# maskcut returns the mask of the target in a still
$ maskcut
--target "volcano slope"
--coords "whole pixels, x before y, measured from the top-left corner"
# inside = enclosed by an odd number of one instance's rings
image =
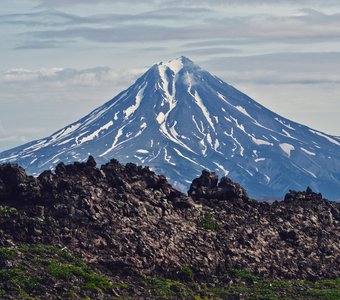
[[[281,199],[289,189],[300,190],[309,185],[313,190],[323,193],[329,199],[340,199],[340,137],[330,135],[289,120],[271,111],[225,82],[201,68],[186,57],[181,57],[166,63],[155,64],[139,78],[126,90],[79,120],[61,129],[49,136],[0,153],[0,163],[16,163],[25,168],[29,174],[36,175],[47,169],[54,169],[58,163],[85,162],[91,153],[99,163],[106,163],[113,157],[124,163],[132,162],[141,165],[147,165],[159,174],[165,175],[173,186],[184,191],[189,188],[192,180],[200,175],[202,169],[210,170],[221,176],[227,175],[247,188],[248,194],[257,199]]]
[[[173,188],[166,179],[145,168],[130,163],[123,166],[115,159],[97,169],[94,158],[90,156],[87,162],[68,165],[61,163],[57,166],[55,172],[45,171],[37,178],[27,175],[24,169],[15,165],[5,164],[0,166],[0,292],[2,298],[16,299],[33,297],[39,299],[109,299],[117,298],[140,299],[285,299],[339,299],[340,255],[339,235],[340,204],[323,199],[321,194],[314,193],[310,188],[303,192],[290,191],[283,201],[271,203],[258,202],[249,198],[245,190],[225,176],[219,182],[216,174],[205,171],[192,182],[188,195],[182,193]]]

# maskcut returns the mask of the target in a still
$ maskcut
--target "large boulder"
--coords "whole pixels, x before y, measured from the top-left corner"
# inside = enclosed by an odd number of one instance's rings
[[[193,181],[188,192],[188,195],[194,198],[198,198],[211,195],[211,191],[216,191],[217,187],[218,179],[218,175],[217,175],[213,172],[209,172],[205,170],[203,170],[201,176],[193,180]]]
[[[23,168],[16,165],[6,164],[0,166],[0,202],[7,202],[20,201],[29,202],[35,199],[39,198],[39,193],[40,189],[35,178],[31,176],[28,176]]]

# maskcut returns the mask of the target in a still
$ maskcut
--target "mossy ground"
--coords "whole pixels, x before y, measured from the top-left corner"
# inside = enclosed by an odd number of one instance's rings
[[[197,300],[220,299],[246,299],[253,300],[257,299],[266,300],[289,300],[294,299],[299,300],[306,299],[310,300],[315,299],[336,300],[340,300],[340,279],[326,280],[315,281],[315,282],[303,280],[275,280],[263,279],[244,270],[236,270],[230,270],[235,283],[227,285],[223,287],[212,287],[208,284],[191,282],[182,282],[168,279],[156,278],[146,278],[145,280],[149,286],[151,286],[152,295],[161,299],[193,299]]]
[[[0,205],[0,217],[7,218],[8,218],[17,213],[17,209],[16,208],[4,205]]]
[[[39,295],[43,294],[48,297],[46,293],[50,293],[50,298],[59,295],[60,299],[80,299],[89,296],[93,299],[98,295],[113,295],[112,290],[112,284],[106,277],[99,274],[90,268],[80,259],[74,256],[66,250],[63,250],[57,247],[45,245],[34,244],[32,245],[25,245],[9,248],[0,247],[0,259],[7,261],[6,267],[0,270],[0,298],[11,297],[15,299],[31,299],[29,298],[40,299]]]
[[[0,247],[0,262],[7,262],[0,270],[0,299],[105,299],[135,299],[134,291],[139,290],[140,297],[149,297],[149,299],[192,299],[196,300],[223,299],[265,299],[269,300],[308,299],[317,299],[336,300],[340,299],[340,279],[313,281],[297,280],[271,280],[261,278],[244,270],[237,269],[229,270],[234,283],[220,287],[214,286],[204,283],[195,282],[195,276],[189,266],[182,266],[180,280],[157,277],[143,277],[132,282],[116,281],[111,281],[106,277],[90,268],[79,258],[73,255],[68,251],[53,246],[34,244],[32,245],[23,245],[9,248]]]

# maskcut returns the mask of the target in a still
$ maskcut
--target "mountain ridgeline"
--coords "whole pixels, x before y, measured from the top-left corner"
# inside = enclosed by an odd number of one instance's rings
[[[0,163],[17,163],[25,168],[30,174],[37,175],[45,169],[54,169],[59,162],[85,161],[90,153],[98,162],[104,163],[114,157],[123,163],[131,162],[141,165],[146,165],[158,173],[165,175],[174,186],[181,190],[187,190],[193,178],[197,177],[203,169],[214,171],[221,176],[225,175],[245,186],[252,197],[272,199],[281,198],[290,189],[302,190],[307,186],[331,199],[340,199],[340,138],[323,133],[286,119],[267,109],[236,89],[201,68],[184,56],[166,63],[155,64],[148,70],[129,88],[83,118],[47,137],[4,152],[0,153]]]

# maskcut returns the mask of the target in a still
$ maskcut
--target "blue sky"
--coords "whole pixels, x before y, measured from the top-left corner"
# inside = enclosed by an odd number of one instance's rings
[[[137,77],[154,63],[165,61],[184,55],[269,108],[286,117],[330,134],[340,135],[340,0],[209,0],[123,0],[2,0],[0,15],[0,58],[0,151],[28,141],[46,136],[83,116],[132,84]]]

